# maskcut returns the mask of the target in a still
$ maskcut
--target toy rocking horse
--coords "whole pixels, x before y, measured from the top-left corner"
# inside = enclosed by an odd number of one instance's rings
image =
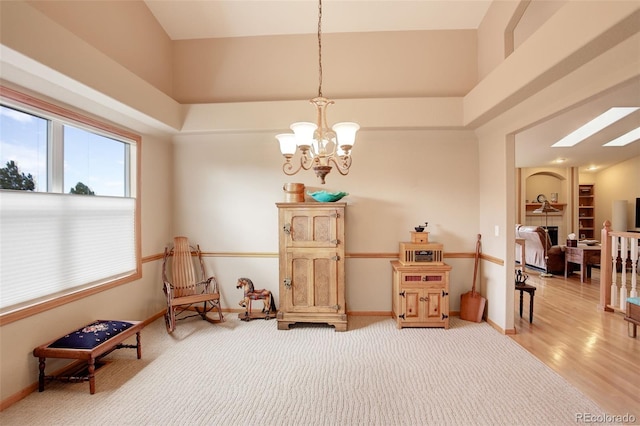
[[[239,303],[239,305],[245,308],[244,314],[240,313],[239,318],[244,321],[250,321],[251,319],[260,318],[269,319],[276,314],[276,306],[271,291],[265,289],[255,290],[253,282],[248,278],[238,278],[236,289],[243,288],[244,294],[244,298]],[[263,300],[263,310],[259,313],[255,313],[251,312],[251,304],[253,300]]]

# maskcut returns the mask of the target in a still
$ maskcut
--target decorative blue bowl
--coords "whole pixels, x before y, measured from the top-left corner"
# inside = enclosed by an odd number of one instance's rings
[[[348,195],[348,193],[344,192],[328,192],[323,190],[321,191],[317,191],[312,193],[308,192],[306,193],[319,202],[335,202]]]

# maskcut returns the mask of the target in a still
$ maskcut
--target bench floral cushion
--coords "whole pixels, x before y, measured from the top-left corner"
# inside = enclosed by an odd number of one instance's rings
[[[627,299],[627,302],[632,304],[639,305],[640,307],[640,297],[636,297],[632,298],[631,297]]]
[[[49,347],[58,348],[92,349],[134,325],[128,322],[116,321],[98,320],[75,331],[64,336],[52,343]]]

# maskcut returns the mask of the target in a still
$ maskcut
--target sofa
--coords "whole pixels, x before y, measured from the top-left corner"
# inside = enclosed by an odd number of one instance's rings
[[[548,265],[548,273],[564,274],[565,258],[564,248],[558,245],[552,246],[549,238],[543,227],[539,226],[520,225],[516,225],[516,233],[515,237],[524,239],[525,243],[525,262],[526,266],[537,268],[541,270],[545,270],[545,244],[547,245]],[[516,261],[522,263],[520,249],[516,246]]]

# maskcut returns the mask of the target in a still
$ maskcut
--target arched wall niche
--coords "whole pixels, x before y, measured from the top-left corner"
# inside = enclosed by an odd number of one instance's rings
[[[525,202],[530,203],[536,203],[538,195],[544,195],[548,200],[552,202],[567,203],[567,197],[565,185],[567,178],[562,174],[552,171],[541,171],[530,174],[526,177],[525,186]],[[553,200],[552,194],[557,194],[557,198]]]
[[[522,168],[521,173],[521,185],[520,190],[523,195],[522,200],[525,207],[520,210],[521,214],[519,223],[526,225],[557,227],[557,243],[563,242],[570,231],[572,214],[569,207],[572,203],[573,191],[571,190],[572,174],[571,168],[559,168],[555,169],[543,168]],[[544,196],[555,207],[561,212],[545,214],[536,213],[532,212],[542,204],[537,200],[540,195]]]

